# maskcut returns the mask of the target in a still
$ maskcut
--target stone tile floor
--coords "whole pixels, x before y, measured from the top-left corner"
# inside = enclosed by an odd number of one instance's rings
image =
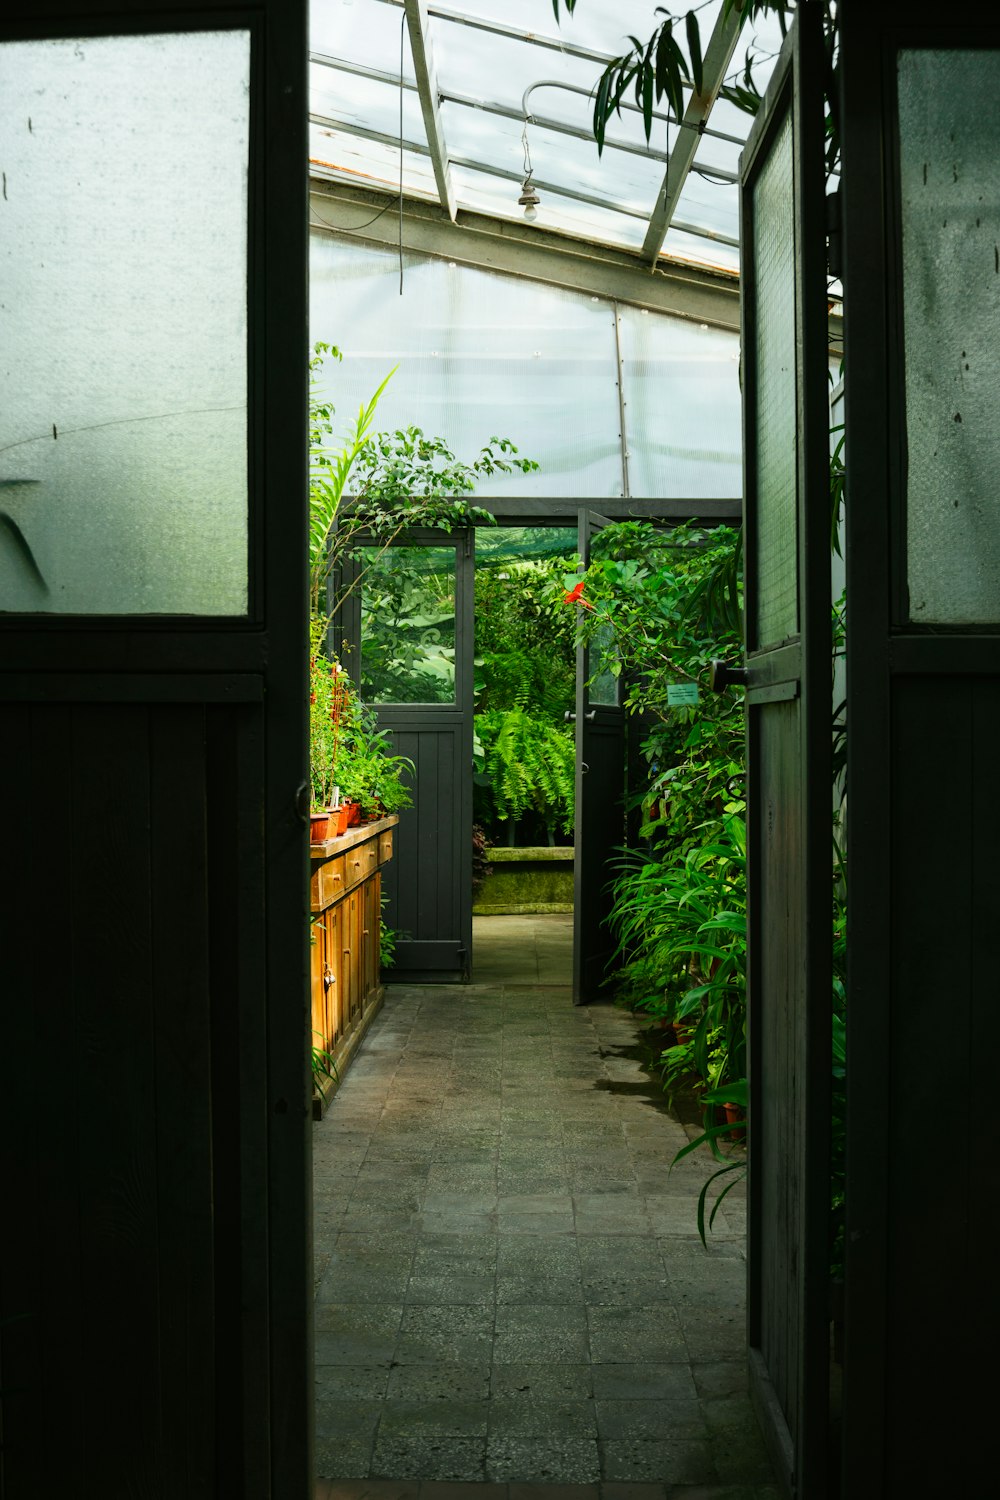
[[[747,1396],[745,1372],[743,1206],[739,1188],[725,1200],[707,1253],[695,1233],[695,1202],[711,1164],[696,1153],[668,1173],[669,1161],[688,1137],[636,1059],[636,1020],[608,1003],[574,1009],[566,986],[546,983],[538,975],[567,974],[566,917],[477,918],[476,979],[507,969],[507,977],[467,986],[393,987],[329,1112],[315,1130],[316,1411],[318,1488],[324,1500],[474,1500],[526,1500],[541,1485],[548,1500],[662,1500],[768,1500],[778,1494]],[[504,952],[491,951],[482,923],[498,924]]]

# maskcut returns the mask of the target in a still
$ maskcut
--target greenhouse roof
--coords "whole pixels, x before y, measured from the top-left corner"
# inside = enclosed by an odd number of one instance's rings
[[[603,155],[598,155],[592,132],[593,90],[607,62],[629,49],[629,34],[646,40],[660,20],[654,0],[584,0],[557,24],[549,0],[462,0],[443,6],[428,0],[312,0],[310,52],[310,169],[314,176],[439,205],[453,221],[463,212],[524,224],[524,206],[518,202],[529,161],[539,202],[533,228],[635,255],[653,267],[666,258],[730,272],[739,270],[737,164],[752,118],[717,95],[721,84],[740,80],[752,55],[756,87],[763,90],[782,39],[776,20],[767,15],[745,24],[737,13],[723,17],[723,0],[705,0],[698,8],[704,64],[702,94],[685,90],[686,107],[680,122],[658,108],[647,143],[640,109],[626,104],[608,128]]]

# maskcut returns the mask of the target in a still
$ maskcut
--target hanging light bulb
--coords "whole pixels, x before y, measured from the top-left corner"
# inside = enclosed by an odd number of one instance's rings
[[[532,167],[528,137],[528,125],[532,118],[527,112],[527,100],[530,88],[525,93],[522,103],[524,114],[524,124],[521,137],[524,156],[524,178],[518,203],[523,207],[525,220],[529,223],[534,223],[537,218],[537,206],[540,200],[532,180]]]
[[[524,207],[524,216],[527,222],[532,223],[537,219],[537,206],[540,201],[539,196],[535,189],[531,179],[532,175],[529,169],[525,177],[518,203]]]

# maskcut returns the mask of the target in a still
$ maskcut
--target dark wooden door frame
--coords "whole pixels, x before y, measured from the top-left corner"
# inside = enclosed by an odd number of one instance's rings
[[[831,1007],[830,591],[828,465],[827,333],[821,31],[815,6],[798,11],[742,156],[743,336],[748,676],[748,1064],[751,1107],[748,1248],[748,1339],[751,1391],[784,1493],[796,1500],[820,1500],[826,1495],[828,1402],[828,1257]],[[794,346],[782,351],[796,373],[797,632],[781,642],[760,641],[757,632],[760,568],[757,533],[757,408],[754,188],[779,129],[791,119],[794,184]],[[779,919],[768,903],[763,872],[772,836],[789,841],[789,856],[799,862],[788,892],[793,905],[785,915],[803,968],[783,975],[795,1019],[787,1060],[776,1029],[777,1003],[763,982],[763,950]],[[775,765],[761,759],[765,742],[778,754],[775,735],[787,735],[796,726],[784,748],[787,802],[799,809],[794,819],[784,805]],[[788,1199],[787,1244],[768,1246],[778,1227],[765,1205]],[[779,1253],[789,1258],[791,1280],[778,1285],[770,1261]],[[790,725],[764,733],[765,724],[798,702]],[[777,1389],[769,1351],[790,1361]],[[782,1166],[770,1158],[780,1133],[786,1144]],[[787,1172],[789,1181],[775,1184],[774,1172]],[[791,1348],[787,1329],[799,1330]]]
[[[995,1016],[995,916],[1000,890],[996,861],[995,764],[1000,663],[1000,622],[974,627],[922,626],[909,620],[906,572],[907,449],[904,288],[896,60],[900,47],[1000,48],[1000,29],[992,13],[948,13],[924,0],[844,0],[841,36],[845,325],[850,352],[846,382],[848,657],[848,915],[846,1293],[844,1353],[844,1494],[855,1500],[880,1500],[915,1492],[985,1494],[996,1481],[991,1382],[949,1380],[952,1369],[976,1369],[996,1336],[998,1313],[993,1257],[998,1230],[996,1196],[982,1187],[996,1175],[991,1131],[978,1124],[974,1088],[967,1085],[988,1047]],[[913,1089],[929,1070],[956,1092],[947,1132],[925,1132]],[[970,99],[957,91],[954,154],[960,172]],[[946,1311],[923,1297],[929,1280],[951,1289]],[[986,278],[993,282],[993,245],[985,246]],[[941,490],[942,508],[964,498]],[[969,287],[970,309],[984,288]]]
[[[192,1277],[189,1303],[162,1307],[165,1346],[179,1347],[186,1316],[195,1319],[206,1279],[212,1290],[211,1354],[197,1372],[212,1392],[199,1411],[202,1447],[170,1454],[172,1472],[189,1462],[187,1494],[234,1492],[255,1500],[309,1494],[312,1417],[307,837],[299,789],[306,785],[307,201],[307,16],[302,0],[165,4],[160,0],[12,0],[0,20],[0,41],[240,27],[251,33],[248,289],[249,610],[246,618],[0,616],[0,712],[25,731],[0,746],[7,797],[1,914],[6,988],[17,1004],[6,1007],[5,1143],[14,1148],[26,1124],[51,1111],[55,1128],[36,1133],[31,1148],[44,1151],[31,1212],[64,1225],[60,1246],[74,1243],[66,1218],[74,1189],[53,1155],[73,1139],[74,1121],[42,1094],[35,1022],[55,998],[38,958],[52,952],[51,859],[42,861],[41,792],[56,776],[79,797],[66,816],[109,841],[80,907],[94,915],[93,942],[62,937],[57,991],[71,1019],[73,993],[125,1003],[114,934],[135,904],[96,791],[71,748],[71,726],[121,748],[123,794],[150,745],[157,756],[160,821],[125,837],[138,869],[173,870],[175,895],[155,916],[184,918],[178,931],[152,927],[148,978],[133,974],[135,1005],[154,1008],[168,975],[211,1008],[211,1095],[190,1094],[190,1115],[211,1130],[214,1182],[207,1262],[179,1218],[166,1212],[156,1250],[172,1288]],[[73,1271],[67,1262],[46,1288],[41,1321],[4,1323],[4,1386],[14,1384],[22,1355],[31,1380],[63,1342],[77,1388],[106,1389],[109,1430],[116,1419],[112,1390],[121,1383],[120,1435],[149,1466],[164,1409],[175,1423],[192,1372],[160,1352],[154,1379],[154,1328],[148,1329],[149,1359],[115,1361],[117,1327],[139,1330],[138,1309],[125,1303],[141,1249],[120,1232],[116,1249],[132,1267],[116,1294],[108,1276],[108,1318],[89,1344],[51,1288]],[[38,1414],[35,1479],[5,1475],[11,1497],[48,1495],[60,1481],[87,1485],[119,1461],[103,1436],[74,1427],[79,1413],[63,1411],[64,1460],[55,1466],[46,1440],[52,1407]],[[129,1064],[178,1132],[186,1111],[176,1093],[154,1091],[153,1059],[136,1051]],[[19,1234],[4,1239],[15,1262],[32,1225],[14,1209]],[[178,1023],[175,1063],[195,1047],[195,1034]],[[87,1184],[101,1177],[95,1160],[79,1201],[99,1212]],[[25,1312],[8,1277],[8,1314]],[[24,1339],[40,1339],[48,1352],[39,1364]],[[56,756],[38,747],[52,733],[62,735]],[[199,916],[208,946],[184,924]],[[21,1437],[33,1430],[29,1391]],[[185,761],[168,762],[183,740]],[[82,1066],[70,1053],[67,1074]]]
[[[444,735],[454,749],[452,781],[438,784],[433,808],[421,807],[419,781],[413,807],[401,810],[394,857],[383,878],[388,903],[387,922],[403,932],[396,945],[397,962],[389,977],[399,983],[469,982],[472,962],[472,783],[474,656],[474,536],[470,527],[447,532],[431,528],[402,532],[392,546],[439,548],[454,551],[456,600],[455,637],[455,698],[452,704],[376,704],[380,725],[390,730],[398,751],[419,759],[420,737]],[[356,685],[361,671],[361,590],[349,597],[338,626],[340,640],[352,643],[345,660]],[[428,890],[445,897],[440,905],[435,901],[428,932],[421,917],[421,898]],[[441,926],[441,905],[448,914]]]

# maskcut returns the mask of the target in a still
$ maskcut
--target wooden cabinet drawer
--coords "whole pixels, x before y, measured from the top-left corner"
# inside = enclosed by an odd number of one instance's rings
[[[324,909],[343,894],[347,884],[345,861],[348,857],[343,855],[323,862],[313,873],[311,881],[311,905],[314,911]]]
[[[378,842],[378,862],[380,865],[387,862],[392,858],[393,846],[393,840],[392,829],[384,831],[379,837]]]
[[[376,841],[372,840],[349,851],[346,855],[346,882],[348,889],[360,882],[378,866],[378,850]]]

